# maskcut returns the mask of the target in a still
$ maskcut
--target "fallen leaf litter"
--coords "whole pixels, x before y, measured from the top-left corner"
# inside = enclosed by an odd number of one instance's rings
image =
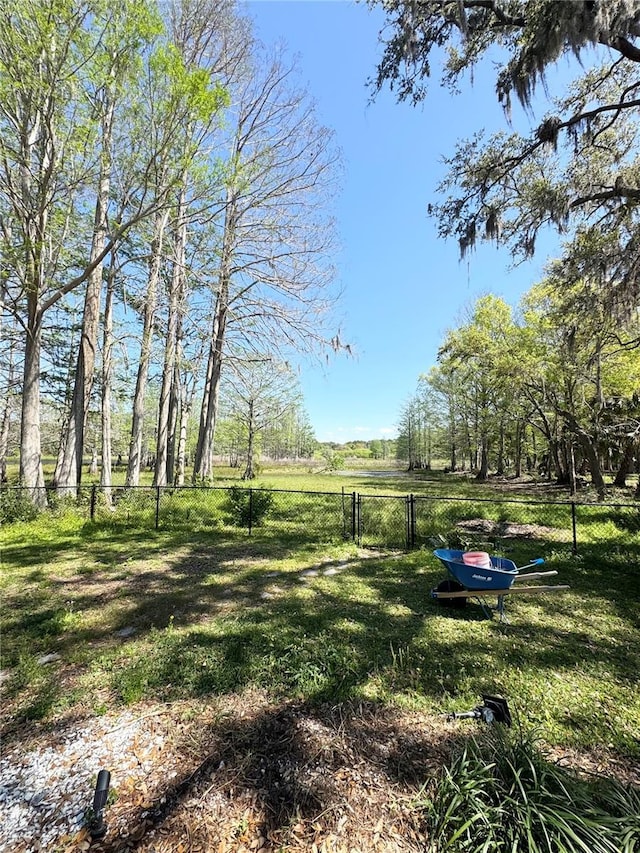
[[[291,851],[419,851],[425,846],[408,802],[417,789],[416,771],[422,779],[442,761],[441,749],[434,750],[434,734],[393,712],[363,707],[313,710],[292,703],[274,707],[258,696],[213,707],[205,705],[160,706],[135,713],[129,710],[61,726],[26,745],[16,740],[4,750],[0,763],[0,850],[7,853],[36,853],[43,850],[67,853],[88,849],[97,853],[165,853],[207,851],[239,853],[285,849]],[[104,840],[91,842],[86,826],[86,809],[91,806],[97,773],[102,768],[110,770],[113,796],[105,812],[108,831]],[[409,762],[400,772],[400,753],[407,752]]]

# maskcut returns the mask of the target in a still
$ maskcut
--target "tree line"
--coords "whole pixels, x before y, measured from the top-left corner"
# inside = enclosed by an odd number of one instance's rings
[[[419,379],[417,391],[401,412],[398,454],[413,468],[430,469],[433,458],[446,459],[447,471],[472,470],[479,480],[486,480],[490,472],[500,476],[545,475],[575,492],[588,473],[600,499],[605,499],[605,473],[614,472],[614,485],[623,488],[636,469],[640,428],[640,358],[627,342],[640,336],[640,322],[622,324],[603,309],[583,312],[579,304],[583,294],[583,284],[560,289],[552,274],[525,294],[518,312],[496,295],[481,296],[470,310],[466,321],[446,334],[439,351],[437,365]]]
[[[318,122],[310,97],[296,82],[295,68],[282,51],[262,46],[232,0],[123,0],[119,5],[99,0],[1,0],[0,15],[0,463],[4,474],[9,450],[19,442],[19,480],[44,505],[43,419],[56,427],[54,488],[62,495],[77,492],[90,437],[108,500],[114,457],[113,423],[127,410],[126,485],[137,485],[142,467],[152,458],[155,485],[184,481],[190,442],[193,480],[211,478],[217,426],[223,417],[243,424],[249,442],[288,413],[305,420],[292,362],[300,354],[315,356],[344,347],[331,322],[336,295],[331,257],[335,237],[329,202],[335,192],[340,167],[331,132]]]
[[[605,494],[604,470],[613,470],[615,485],[623,485],[638,460],[640,433],[640,215],[640,3],[635,0],[442,0],[417,4],[402,0],[369,0],[382,7],[387,19],[381,33],[383,54],[371,84],[375,92],[388,85],[401,100],[427,104],[430,79],[441,72],[441,83],[453,90],[469,80],[479,62],[492,69],[496,95],[505,110],[505,130],[489,135],[481,128],[445,156],[446,173],[430,211],[442,238],[457,240],[463,258],[482,240],[506,247],[517,263],[536,254],[540,235],[553,230],[563,236],[562,256],[547,263],[544,279],[529,290],[517,313],[495,296],[480,298],[460,325],[446,334],[435,367],[420,380],[417,395],[403,410],[399,451],[411,466],[428,466],[436,447],[454,471],[463,464],[485,479],[489,471],[521,473],[523,467],[539,468],[575,490],[581,471],[590,476],[600,499]],[[516,132],[510,122],[512,102],[518,101],[532,121],[527,132]],[[570,61],[575,72],[568,84],[562,83]],[[533,111],[541,106],[547,113],[536,119]]]

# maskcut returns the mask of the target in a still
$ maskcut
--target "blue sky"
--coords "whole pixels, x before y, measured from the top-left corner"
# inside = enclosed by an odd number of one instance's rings
[[[462,313],[479,295],[491,291],[515,305],[521,294],[541,277],[545,256],[510,270],[508,253],[485,245],[461,264],[456,242],[438,240],[434,223],[427,217],[427,204],[436,199],[436,187],[444,172],[441,157],[452,152],[455,141],[485,127],[489,131],[505,127],[504,115],[495,95],[491,75],[480,68],[471,87],[454,97],[434,80],[424,106],[397,104],[392,94],[383,91],[371,105],[365,80],[374,73],[379,52],[378,37],[382,15],[349,0],[253,0],[246,5],[256,24],[257,34],[267,45],[281,40],[298,56],[301,78],[316,101],[320,120],[335,131],[344,162],[343,190],[335,205],[342,252],[335,260],[344,294],[340,309],[342,338],[353,345],[356,356],[333,358],[325,368],[303,366],[300,379],[306,407],[320,442],[394,437],[400,408],[416,389],[418,377],[435,363],[437,350],[447,329],[458,324]],[[516,113],[513,120],[517,126],[526,119]]]

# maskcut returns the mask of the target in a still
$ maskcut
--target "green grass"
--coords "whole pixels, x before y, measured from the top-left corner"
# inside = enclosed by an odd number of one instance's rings
[[[591,538],[577,558],[562,541],[539,539],[501,542],[518,563],[543,554],[549,568],[559,570],[558,582],[571,584],[569,592],[508,600],[509,625],[485,619],[475,604],[456,612],[439,607],[428,595],[444,574],[430,547],[412,553],[359,553],[355,545],[338,536],[308,542],[303,529],[278,526],[277,514],[249,536],[222,521],[217,525],[201,525],[195,503],[180,525],[156,531],[145,522],[139,527],[87,521],[80,510],[64,509],[31,522],[5,525],[2,531],[3,549],[2,668],[11,674],[4,688],[6,721],[13,730],[29,719],[47,719],[80,707],[91,713],[103,713],[106,706],[237,693],[256,686],[275,699],[298,699],[314,704],[361,699],[438,714],[473,707],[482,692],[503,693],[520,716],[549,742],[589,750],[595,746],[626,757],[640,757],[637,730],[640,708],[637,674],[640,669],[640,577],[637,571],[640,543],[627,518],[613,522],[607,539]],[[42,665],[38,658],[54,652],[61,658]],[[136,629],[130,637],[117,636],[124,627]],[[314,512],[302,499],[299,513]]]

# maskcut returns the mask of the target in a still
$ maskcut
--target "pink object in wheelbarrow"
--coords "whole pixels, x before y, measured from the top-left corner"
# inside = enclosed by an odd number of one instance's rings
[[[490,569],[492,565],[490,556],[487,552],[477,551],[462,552],[462,560],[464,564],[483,568]]]

